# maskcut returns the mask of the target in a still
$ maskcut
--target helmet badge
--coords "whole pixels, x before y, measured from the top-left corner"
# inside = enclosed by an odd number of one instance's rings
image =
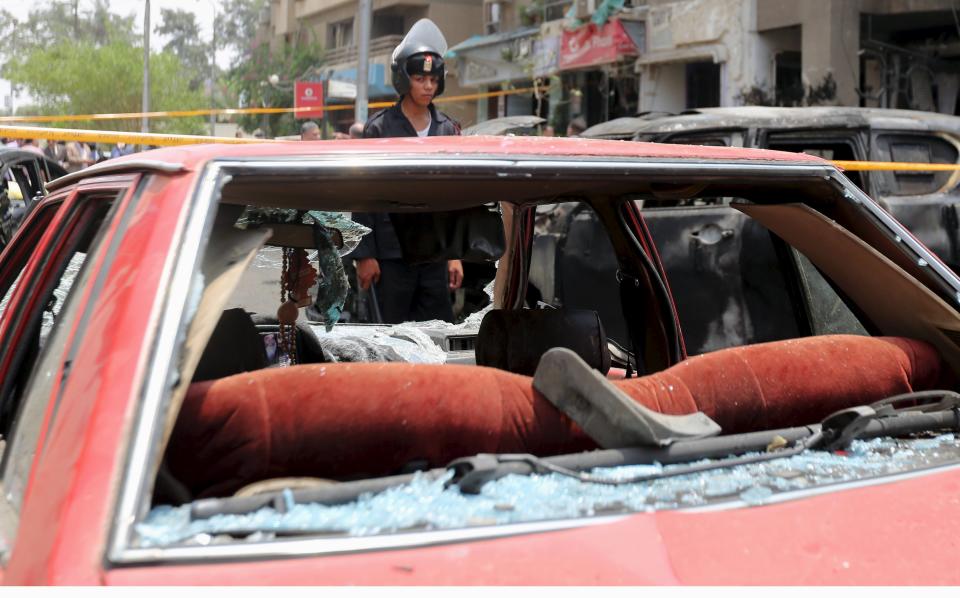
[[[432,56],[428,55],[424,57],[423,67],[423,71],[428,73],[432,71],[433,63]]]

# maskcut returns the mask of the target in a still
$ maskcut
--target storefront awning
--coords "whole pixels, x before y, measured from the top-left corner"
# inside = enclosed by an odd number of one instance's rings
[[[660,50],[648,53],[640,57],[637,62],[637,66],[681,62],[709,61],[720,63],[727,61],[727,48],[720,44],[703,44],[693,46],[666,50]]]
[[[444,58],[460,58],[460,53],[474,49],[494,45],[499,45],[517,39],[536,35],[539,31],[539,27],[529,27],[515,30],[510,32],[485,35],[475,35],[460,43],[450,48]]]
[[[645,23],[638,21],[623,21],[619,19],[612,19],[600,26],[591,23],[572,31],[564,31],[562,36],[559,59],[559,70],[570,70],[615,63],[627,57],[635,57],[641,54],[645,44]]]
[[[541,36],[539,27],[529,27],[507,33],[473,37],[451,48],[444,57],[451,61],[456,60],[460,85],[470,87],[491,85],[531,79],[550,75],[556,71],[559,42],[559,36]]]

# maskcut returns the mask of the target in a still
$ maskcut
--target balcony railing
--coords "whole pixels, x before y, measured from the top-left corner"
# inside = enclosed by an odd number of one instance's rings
[[[329,65],[333,65],[351,62],[355,62],[358,58],[358,51],[356,45],[351,45],[333,49],[327,50],[325,54],[325,63]],[[403,35],[391,35],[372,39],[370,43],[370,57],[373,58],[379,55],[386,54],[390,54],[403,39]]]

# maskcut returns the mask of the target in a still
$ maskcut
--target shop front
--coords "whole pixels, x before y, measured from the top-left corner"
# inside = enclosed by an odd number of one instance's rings
[[[473,37],[450,49],[446,58],[457,63],[457,76],[462,87],[476,88],[480,92],[507,90],[529,90],[524,92],[479,99],[477,103],[477,121],[506,116],[539,114],[545,116],[548,110],[547,78],[556,72],[560,43],[559,35],[543,36],[540,27],[529,27],[507,33]]]
[[[564,30],[561,37],[558,64],[565,108],[556,113],[554,126],[563,126],[572,119],[582,117],[588,126],[623,116],[634,116],[638,111],[638,80],[633,68],[635,59],[642,54],[645,47],[645,22],[615,18],[599,25],[591,22],[574,30]]]

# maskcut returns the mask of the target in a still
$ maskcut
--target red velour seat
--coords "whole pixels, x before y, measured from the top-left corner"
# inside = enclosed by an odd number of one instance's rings
[[[191,385],[166,453],[171,472],[199,496],[225,496],[251,482],[275,477],[304,476],[344,479],[392,474],[408,462],[421,461],[432,467],[441,466],[458,457],[480,453],[527,452],[545,456],[597,448],[576,425],[533,390],[530,377],[477,366],[382,363],[342,363],[261,370]],[[721,426],[725,434],[813,423],[838,409],[870,402],[899,393],[938,387],[948,375],[936,351],[926,343],[900,338],[876,338],[853,336],[822,336],[727,349],[692,358],[656,374],[614,383],[643,405],[663,413],[678,414],[703,411]]]

